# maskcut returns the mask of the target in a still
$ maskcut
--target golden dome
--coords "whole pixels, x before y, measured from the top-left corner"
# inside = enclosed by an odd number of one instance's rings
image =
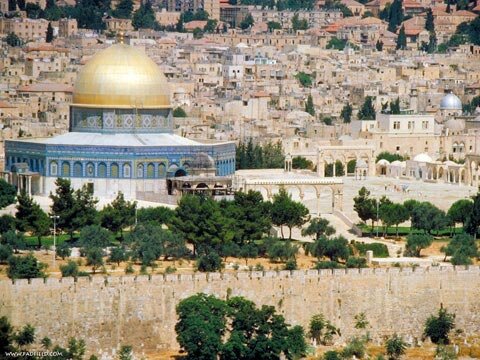
[[[97,54],[80,70],[74,87],[73,106],[111,108],[144,108],[149,109],[170,108],[170,95],[168,82],[158,66],[143,52],[125,44],[116,44]]]

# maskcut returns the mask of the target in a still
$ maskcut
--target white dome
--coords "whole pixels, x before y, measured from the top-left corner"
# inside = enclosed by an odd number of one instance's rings
[[[377,163],[377,165],[385,166],[390,164],[390,162],[388,160],[384,159],[380,159]]]
[[[364,159],[358,159],[356,162],[356,166],[354,167],[359,168],[368,168],[368,165]]]
[[[421,153],[421,154],[416,155],[413,160],[417,162],[432,162],[433,160],[429,155],[425,153]]]
[[[440,109],[443,110],[462,110],[462,104],[460,99],[455,95],[451,93],[449,93],[443,97],[440,103]]]
[[[402,164],[402,162],[398,160],[396,160],[392,162],[391,165],[396,166],[401,166]]]
[[[444,162],[445,165],[450,166],[454,166],[458,165],[458,164],[450,160],[448,160]]]

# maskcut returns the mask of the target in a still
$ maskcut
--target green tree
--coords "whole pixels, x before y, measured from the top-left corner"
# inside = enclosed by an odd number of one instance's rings
[[[375,109],[373,104],[373,100],[374,98],[370,96],[367,96],[360,110],[359,111],[357,116],[359,120],[374,120],[376,115]]]
[[[312,170],[314,168],[313,163],[313,162],[301,156],[297,156],[292,159],[292,168],[295,169],[308,169]]]
[[[49,217],[41,208],[38,203],[33,200],[33,198],[28,195],[23,191],[18,197],[18,203],[16,207],[17,211],[15,215],[17,223],[17,230],[24,232],[29,232],[38,237],[38,247],[41,248],[41,237],[49,234],[51,222]]]
[[[267,245],[267,254],[271,262],[276,262],[281,261],[285,262],[289,260],[295,259],[296,254],[298,253],[299,247],[298,245],[293,245],[291,241],[280,241],[276,239]]]
[[[173,116],[176,117],[183,118],[187,117],[187,114],[183,108],[179,107],[178,107],[173,110]]]
[[[327,237],[332,235],[337,231],[332,227],[327,219],[322,218],[318,217],[320,218],[315,218],[311,220],[309,224],[306,228],[302,229],[302,236],[306,236],[315,235],[315,239],[318,239],[323,236],[327,236]]]
[[[145,3],[142,3],[140,7],[134,13],[132,20],[132,24],[135,30],[137,30],[141,28],[146,29],[153,29],[159,25],[156,21],[154,12],[152,8],[152,5],[150,1],[146,1]]]
[[[251,14],[250,13],[241,21],[240,26],[241,29],[244,30],[248,29],[252,27],[254,23],[254,20]]]
[[[375,161],[377,162],[383,159],[384,159],[390,162],[396,161],[396,160],[400,161],[404,161],[405,160],[402,156],[398,154],[394,154],[387,151],[380,152],[377,156]]]
[[[167,207],[161,206],[156,207],[139,208],[137,212],[137,223],[145,223],[152,222],[158,225],[164,225],[169,224],[172,220],[175,214],[174,210]]]
[[[446,309],[442,308],[438,312],[438,316],[432,315],[426,320],[424,331],[424,336],[429,337],[434,344],[449,344],[449,335],[450,331],[454,329],[455,325],[455,315],[452,313],[448,313]]]
[[[411,256],[420,257],[421,250],[426,248],[431,245],[433,241],[433,237],[427,234],[409,234],[407,237],[406,249],[406,253]]]
[[[445,256],[452,256],[451,260],[452,264],[457,265],[468,265],[472,263],[471,258],[479,256],[479,251],[475,239],[471,235],[467,234],[456,234],[449,243],[446,247],[442,247],[441,251],[445,253]]]
[[[376,47],[376,50],[380,52],[383,51],[384,44],[381,40],[377,40],[375,47]]]
[[[225,303],[211,295],[202,294],[198,294],[189,297],[181,301],[177,306],[176,310],[178,317],[178,321],[175,326],[175,330],[177,334],[177,340],[180,346],[188,354],[186,359],[199,360],[215,360],[222,347],[222,339],[226,330],[226,317],[227,308]]]
[[[17,192],[15,187],[4,180],[4,179],[0,179],[0,209],[12,204],[15,203],[16,195]]]
[[[268,29],[271,33],[274,30],[281,29],[282,27],[280,23],[275,21],[270,21],[267,23]]]
[[[395,225],[396,229],[396,235],[398,238],[398,225],[408,220],[410,216],[408,210],[404,205],[396,203],[390,203],[383,206],[380,206],[379,211],[379,216],[386,228]]]
[[[98,247],[88,247],[86,250],[86,254],[87,264],[88,266],[92,266],[92,270],[93,274],[95,274],[97,269],[102,266],[103,266],[104,262],[103,259],[104,253],[102,248]]]
[[[401,358],[401,357],[405,352],[407,345],[400,336],[399,336],[395,333],[392,337],[388,338],[385,345],[387,355],[389,360],[397,360]]]
[[[297,13],[292,17],[291,22],[293,31],[295,32],[298,30],[307,30],[309,27],[308,21],[305,19],[300,20],[299,17],[298,13]]]
[[[128,260],[128,256],[126,251],[124,247],[120,246],[110,248],[110,252],[109,256],[108,261],[113,263],[117,263],[119,267],[120,263]]]
[[[175,216],[172,220],[172,229],[177,232],[189,243],[193,245],[194,251],[194,255],[201,254],[207,254],[221,244],[229,241],[233,239],[234,235],[233,231],[225,226],[227,222],[223,216],[220,208],[219,203],[208,197],[200,195],[186,195],[181,198],[175,212]]]
[[[434,20],[433,13],[431,8],[428,8],[426,12],[425,23],[425,29],[430,32],[434,32],[435,30]]]
[[[133,360],[133,350],[132,346],[126,345],[122,345],[119,352],[119,360]]]
[[[350,251],[348,245],[348,240],[341,236],[333,238],[327,238],[326,236],[322,236],[311,243],[306,244],[305,249],[306,253],[310,254],[316,257],[319,261],[324,257],[328,257],[332,261],[337,262],[341,259],[346,260],[350,255]]]
[[[79,269],[78,264],[74,261],[70,260],[67,264],[61,265],[60,266],[60,270],[63,278],[64,277],[77,277],[79,273]]]
[[[13,250],[11,246],[7,244],[4,244],[0,243],[0,264],[7,264],[8,259],[12,256],[13,252]]]
[[[52,201],[51,210],[51,214],[59,217],[57,221],[57,229],[61,231],[65,231],[70,233],[71,237],[73,237],[75,213],[75,206],[74,191],[69,180],[67,179],[58,178],[55,183],[56,187],[55,194],[50,193],[50,198]]]
[[[67,242],[62,242],[61,244],[57,246],[56,251],[56,255],[63,259],[63,260],[66,258],[71,256],[71,249]]]
[[[10,215],[6,214],[1,216],[0,217],[0,234],[2,234],[10,230],[15,230],[16,228],[17,223],[15,217],[14,217]]]
[[[296,79],[298,80],[302,87],[311,87],[313,83],[313,80],[311,75],[304,72],[298,72],[295,76]]]
[[[411,219],[411,223],[412,227],[417,229],[422,230],[430,234],[433,230],[437,231],[445,228],[448,224],[448,220],[445,213],[432,204],[428,202],[422,202],[413,207],[412,211],[410,213]]]
[[[343,51],[347,43],[347,40],[343,39],[339,39],[336,37],[332,37],[329,41],[326,46],[327,49],[331,49]]]
[[[407,40],[405,32],[405,27],[402,25],[398,34],[396,46],[397,51],[398,50],[405,50],[407,46]]]
[[[308,95],[307,101],[305,105],[305,112],[309,113],[310,115],[315,116],[315,110],[313,102],[313,99],[311,95]]]
[[[10,46],[13,47],[17,47],[22,46],[22,41],[15,33],[11,32],[12,33],[9,33],[5,39],[6,43]],[[6,181],[2,179],[0,179],[0,184],[2,184],[2,181]],[[0,186],[0,190],[1,192],[1,188]],[[1,197],[0,200],[1,202]]]
[[[137,202],[126,201],[122,192],[118,192],[117,196],[112,202],[112,203],[105,206],[99,214],[100,218],[100,222],[103,227],[115,233],[120,232],[120,238],[123,239],[123,228],[129,227],[133,225],[135,221],[135,217]]]
[[[229,224],[234,234],[233,241],[239,245],[243,245],[260,239],[271,229],[271,222],[269,214],[269,207],[270,203],[264,202],[261,193],[251,190],[245,193],[243,192],[236,192],[233,201],[229,201],[220,203],[225,220],[228,219],[232,222]]]
[[[27,248],[25,239],[24,235],[13,230],[9,230],[1,235],[1,243],[10,247],[16,254],[19,253],[19,250],[24,250]]]
[[[396,100],[391,103],[390,104],[390,113],[396,115],[400,114],[401,112],[400,104],[400,100],[398,97]]]
[[[103,249],[107,247],[112,243],[113,239],[112,233],[108,230],[98,225],[90,225],[81,229],[78,242],[81,247],[86,251],[92,248],[99,248]]]
[[[28,18],[33,19],[38,19],[41,17],[42,13],[42,9],[38,4],[32,3],[27,3],[25,7],[25,10]]]
[[[461,223],[463,227],[472,211],[473,206],[473,202],[469,199],[460,199],[453,203],[450,207],[447,213],[447,216],[452,223]]]
[[[342,109],[340,115],[343,120],[344,123],[350,123],[351,121],[353,109],[351,105],[347,102]]]
[[[119,18],[126,19],[130,19],[132,14],[133,8],[133,1],[131,0],[120,0],[117,5],[115,10],[112,12],[114,17]]]
[[[220,270],[222,267],[222,260],[220,256],[215,252],[209,252],[209,253],[200,257],[197,261],[197,269],[202,272],[212,272]]]
[[[203,30],[206,33],[213,33],[216,31],[217,27],[217,25],[218,21],[215,19],[209,19]]]
[[[429,42],[427,46],[427,52],[431,54],[432,53],[436,52],[437,48],[437,41],[436,34],[433,30],[433,32],[430,32],[429,38]]]
[[[396,32],[396,31],[398,27],[403,21],[404,16],[403,13],[403,7],[402,0],[394,0],[390,7],[389,6],[388,15],[388,30],[391,32]]]
[[[76,190],[74,193],[74,215],[72,221],[73,230],[78,230],[90,225],[98,223],[98,212],[96,209],[96,205],[99,200],[93,197],[93,189],[86,184],[84,184],[81,188]]]
[[[359,191],[358,196],[354,198],[354,209],[359,217],[363,222],[370,220],[372,220],[372,232],[373,230],[374,223],[377,219],[376,217],[378,212],[376,211],[377,203],[376,199],[370,198],[370,192],[363,186]]]
[[[285,189],[281,188],[279,192],[273,196],[273,198],[270,213],[273,224],[280,227],[282,238],[284,238],[283,230],[283,226],[287,226],[289,229],[289,239],[291,239],[292,231],[292,227],[300,227],[309,220],[309,211],[303,204],[292,200],[291,195],[288,194]]]
[[[201,28],[197,27],[193,30],[193,35],[194,39],[201,39],[203,36],[203,30]]]
[[[8,261],[8,265],[7,274],[9,278],[14,279],[25,279],[45,277],[44,270],[46,266],[45,264],[39,262],[33,254],[29,254],[26,256],[11,256]]]
[[[51,43],[53,40],[54,39],[53,28],[51,24],[51,22],[49,22],[46,33],[46,41],[47,43]]]
[[[470,213],[469,213],[464,226],[466,232],[474,236],[475,240],[478,232],[478,228],[480,225],[480,193],[477,193],[476,195],[472,197],[473,201],[472,209]]]

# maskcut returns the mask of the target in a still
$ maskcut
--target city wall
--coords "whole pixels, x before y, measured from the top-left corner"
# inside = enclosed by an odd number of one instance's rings
[[[30,322],[37,330],[37,339],[48,336],[63,345],[72,336],[86,340],[88,350],[109,355],[121,345],[131,344],[140,353],[148,349],[177,348],[174,328],[176,321],[175,307],[180,300],[198,292],[213,294],[221,298],[240,295],[252,300],[259,305],[264,304],[274,305],[286,318],[289,323],[307,326],[309,320],[313,314],[322,313],[340,329],[345,339],[357,333],[354,327],[354,315],[364,311],[371,326],[369,330],[372,337],[378,339],[395,332],[420,338],[425,320],[442,306],[455,313],[457,326],[467,333],[480,332],[480,267],[450,267],[329,270],[245,272],[184,275],[165,275],[79,278],[76,282],[73,278],[18,280],[13,283],[8,280],[0,281],[0,316],[7,315],[16,327]]]

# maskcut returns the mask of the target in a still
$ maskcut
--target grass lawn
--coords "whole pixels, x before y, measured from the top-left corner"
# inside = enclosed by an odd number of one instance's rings
[[[34,236],[25,236],[25,239],[28,247],[36,247],[38,244],[38,237]],[[60,234],[56,236],[56,242],[57,246],[65,241],[70,239],[70,235],[66,234]],[[42,245],[46,245],[53,246],[53,235],[48,235],[50,236],[43,236],[41,239]]]

